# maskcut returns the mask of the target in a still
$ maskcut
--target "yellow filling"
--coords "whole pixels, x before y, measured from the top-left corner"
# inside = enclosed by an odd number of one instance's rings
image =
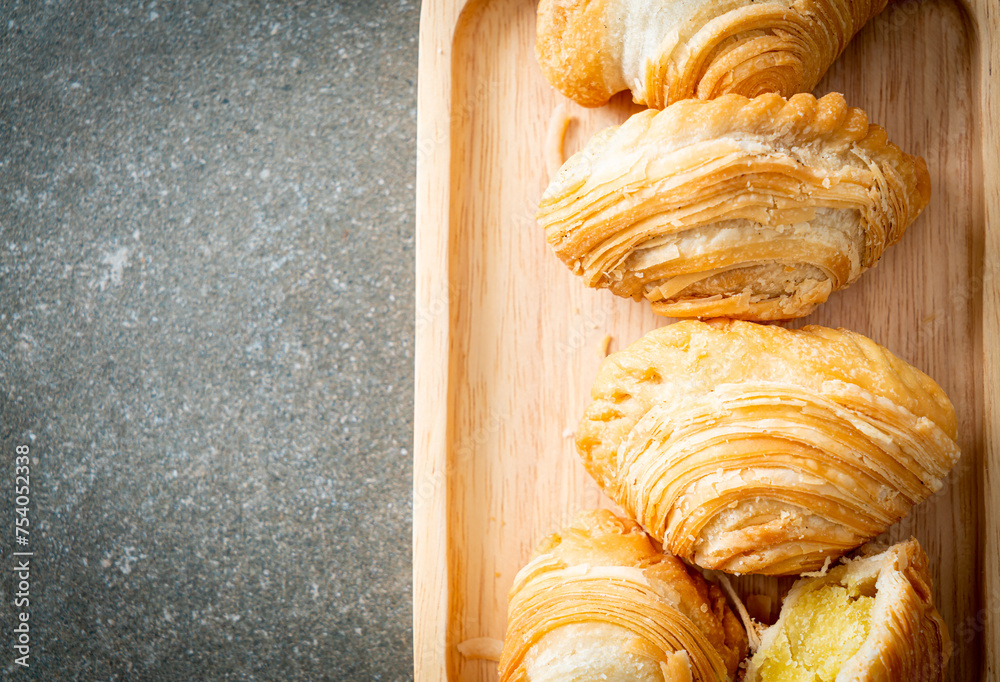
[[[858,652],[869,634],[869,620],[874,598],[862,595],[852,596],[845,587],[828,584],[804,595],[784,618],[784,626],[772,646],[757,653],[755,657],[763,682],[833,682],[844,663]]]

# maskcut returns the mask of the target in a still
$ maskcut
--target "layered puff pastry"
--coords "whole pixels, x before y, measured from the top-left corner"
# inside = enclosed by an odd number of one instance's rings
[[[564,164],[541,198],[538,219],[553,250],[590,287],[607,288],[619,296],[650,300],[655,313],[675,317],[726,317],[755,320],[800,318],[876,264],[886,248],[898,241],[930,200],[930,180],[924,160],[902,152],[860,109],[848,107],[842,95],[834,93],[818,99],[805,93],[786,100],[772,93],[751,99],[731,94],[712,101],[686,100],[659,112],[648,110],[632,116],[623,125],[602,131]]]
[[[604,361],[592,388],[592,400],[577,430],[576,445],[586,467],[608,494],[671,553],[702,567],[736,573],[795,575],[814,569],[877,536],[937,490],[958,458],[956,413],[942,389],[927,376],[861,334],[815,326],[795,330],[734,320],[687,321],[659,328]]]
[[[508,626],[499,668],[501,682],[520,681],[606,680],[612,682],[677,682],[734,680],[738,666],[747,654],[747,634],[725,601],[722,591],[673,557],[662,554],[635,523],[604,510],[581,513],[569,527],[544,539],[531,560],[518,574],[509,595]]]
[[[711,99],[730,92],[751,97],[772,91],[786,96],[811,91],[860,28],[887,5],[887,0],[642,0],[541,0],[538,6],[536,52],[543,74],[554,87],[582,106],[602,106],[617,92],[630,88],[634,101],[657,109],[688,98]]]
[[[943,681],[951,649],[950,639],[944,622],[934,606],[927,557],[915,539],[892,546],[882,553],[857,559],[833,569],[823,576],[804,578],[797,581],[783,603],[779,620],[764,632],[760,646],[748,665],[745,682],[870,682],[896,680],[911,682]]]

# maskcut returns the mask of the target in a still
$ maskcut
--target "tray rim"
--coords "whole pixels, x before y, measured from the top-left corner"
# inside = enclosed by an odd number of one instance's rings
[[[413,499],[424,501],[413,505],[413,643],[414,675],[417,680],[447,680],[448,576],[448,513],[445,481],[447,476],[447,439],[450,401],[448,375],[451,325],[449,279],[449,255],[453,45],[464,18],[491,0],[423,0],[419,36],[415,239],[416,245],[415,292]],[[1000,679],[1000,443],[1000,352],[989,352],[1000,347],[1000,127],[983,124],[1000,119],[1000,5],[990,6],[996,0],[958,0],[972,23],[975,77],[979,103],[977,126],[982,145],[981,174],[983,181],[982,343],[983,489],[983,568],[985,572],[981,605],[993,594],[989,608],[984,606],[983,661],[982,679]]]

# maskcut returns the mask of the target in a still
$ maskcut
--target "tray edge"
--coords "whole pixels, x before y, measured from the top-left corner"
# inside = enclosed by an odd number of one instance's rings
[[[449,404],[448,381],[450,320],[448,245],[450,196],[434,193],[434,188],[450,186],[451,137],[452,43],[464,10],[485,0],[425,0],[422,7],[419,39],[416,196],[415,345],[413,479],[413,647],[415,680],[446,680],[448,603],[446,491],[448,412],[440,407]],[[1000,678],[1000,356],[988,350],[1000,347],[1000,208],[1000,129],[982,123],[1000,120],[1000,7],[990,9],[990,0],[963,0],[962,4],[974,21],[975,39],[979,47],[980,132],[983,143],[984,215],[982,323],[984,447],[983,458],[984,541],[982,562],[985,575],[983,602],[983,679]]]

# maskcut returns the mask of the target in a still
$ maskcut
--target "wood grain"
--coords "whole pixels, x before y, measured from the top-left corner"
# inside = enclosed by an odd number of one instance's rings
[[[418,134],[416,384],[414,484],[414,654],[417,680],[496,680],[495,664],[462,659],[455,646],[470,637],[503,637],[508,586],[540,538],[566,523],[577,510],[610,505],[581,468],[570,435],[585,407],[606,334],[614,351],[668,320],[651,315],[647,306],[586,288],[550,253],[533,213],[547,181],[544,142],[551,113],[563,102],[576,118],[567,135],[567,154],[580,147],[590,135],[638,110],[623,94],[598,110],[584,110],[555,93],[541,77],[533,53],[535,4],[529,0],[425,0],[421,25]],[[956,642],[950,680],[997,679],[1000,669],[1000,547],[998,478],[1000,474],[1000,371],[993,349],[1000,348],[1000,138],[993,123],[1000,112],[1000,9],[990,0],[965,8],[945,0],[902,0],[891,5],[856,38],[815,92],[840,91],[887,129],[892,140],[927,160],[935,190],[929,208],[877,267],[801,322],[852,328],[873,338],[939,380],[960,414],[962,458],[945,489],[888,533],[889,539],[918,536],[933,561],[937,602]],[[741,590],[780,594],[781,582],[757,577],[740,581]]]
[[[977,158],[984,194],[983,205],[984,209],[982,318],[983,396],[982,412],[984,423],[983,446],[983,472],[984,522],[980,538],[983,554],[980,561],[985,579],[977,619],[984,631],[983,649],[985,653],[982,680],[1000,680],[1000,397],[1000,131],[996,125],[1000,114],[1000,6],[992,0],[973,0],[970,12],[977,42],[975,50],[977,54],[978,127],[982,156]]]

